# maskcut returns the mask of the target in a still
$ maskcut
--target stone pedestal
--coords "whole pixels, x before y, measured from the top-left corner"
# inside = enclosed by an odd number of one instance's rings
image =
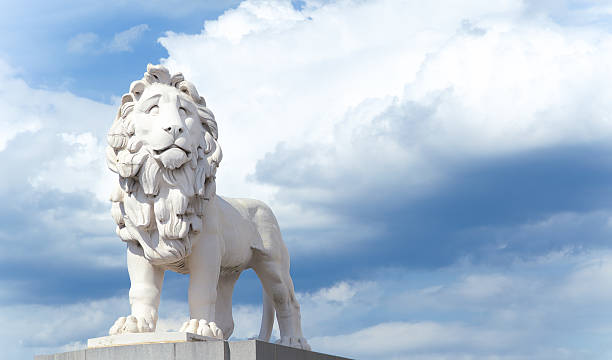
[[[147,332],[143,333],[131,333],[107,336],[89,339],[87,345],[88,349],[110,347],[116,346],[149,344],[164,343],[178,343],[185,342],[208,341],[222,341],[218,339],[185,332]]]
[[[178,335],[173,335],[177,340],[164,340],[160,343],[152,343],[148,341],[142,343],[130,345],[112,345],[104,347],[91,347],[92,341],[88,349],[81,350],[51,355],[41,355],[35,356],[34,360],[344,360],[345,358],[309,351],[301,350],[257,340],[233,341],[224,341],[199,337],[200,338]],[[99,345],[105,342],[97,338],[93,343]],[[117,344],[117,339],[106,341]]]

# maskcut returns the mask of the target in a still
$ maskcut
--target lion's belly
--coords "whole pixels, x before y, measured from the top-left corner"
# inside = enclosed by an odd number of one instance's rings
[[[252,249],[248,243],[244,242],[244,238],[239,230],[235,232],[236,228],[229,231],[225,231],[222,235],[225,241],[225,248],[221,260],[221,272],[224,273],[239,272],[249,267],[252,256]]]
[[[217,203],[219,211],[220,233],[224,247],[221,262],[222,273],[238,272],[243,270],[249,266],[253,253],[253,248],[258,248],[261,243],[261,239],[254,224],[248,217],[248,209],[234,199],[225,199],[217,196]]]

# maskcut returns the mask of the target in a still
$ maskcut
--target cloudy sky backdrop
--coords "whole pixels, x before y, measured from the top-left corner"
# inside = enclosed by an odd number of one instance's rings
[[[314,350],[363,359],[608,359],[612,357],[612,25],[612,1],[464,0],[401,1],[387,0],[287,1],[280,0],[212,1],[25,1],[15,4],[3,0],[0,13],[0,107],[0,245],[0,345],[5,359],[31,359],[33,354],[60,352],[85,346],[87,338],[105,335],[115,318],[128,313],[128,283],[123,244],[115,235],[107,198],[115,178],[104,164],[105,133],[113,120],[119,99],[133,80],[140,79],[148,63],[161,63],[195,83],[218,119],[224,158],[218,173],[218,193],[228,196],[254,197],[268,202],[276,213],[292,256],[292,272],[302,305],[304,331]],[[245,272],[235,291],[236,338],[247,338],[259,332],[261,287],[252,272]],[[187,277],[169,274],[164,285],[159,329],[176,329],[186,318]]]

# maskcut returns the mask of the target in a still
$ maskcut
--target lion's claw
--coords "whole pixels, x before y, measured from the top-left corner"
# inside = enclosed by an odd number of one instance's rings
[[[109,335],[115,335],[125,333],[134,333],[151,332],[155,330],[150,323],[143,317],[139,317],[132,315],[126,317],[119,317],[109,331]]]
[[[222,330],[218,328],[214,322],[209,322],[203,319],[191,319],[184,323],[179,331],[192,333],[204,336],[217,338],[223,340],[224,338]]]
[[[280,338],[276,343],[281,345],[307,350],[311,350],[311,348],[306,339],[302,337],[293,337],[285,336]]]

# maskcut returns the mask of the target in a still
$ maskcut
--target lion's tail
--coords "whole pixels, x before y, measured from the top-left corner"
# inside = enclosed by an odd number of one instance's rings
[[[263,289],[263,311],[260,331],[258,339],[266,342],[270,340],[271,335],[274,323],[275,310],[274,307],[273,302],[269,295]]]

